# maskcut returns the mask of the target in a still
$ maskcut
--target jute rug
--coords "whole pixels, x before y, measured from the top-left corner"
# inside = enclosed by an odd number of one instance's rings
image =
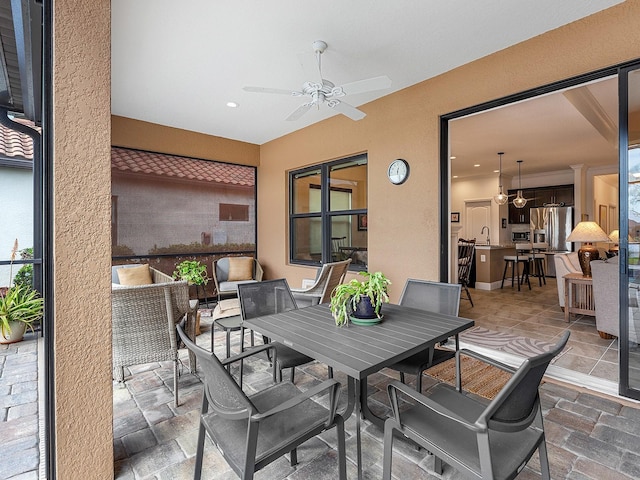
[[[473,393],[488,399],[493,399],[511,377],[511,374],[495,367],[470,357],[461,356],[461,373],[463,390]],[[451,359],[425,371],[427,375],[454,386],[456,381],[456,376],[455,359]]]

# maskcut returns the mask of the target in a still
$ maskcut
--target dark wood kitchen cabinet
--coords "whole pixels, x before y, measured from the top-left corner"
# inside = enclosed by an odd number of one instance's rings
[[[527,202],[524,208],[520,209],[516,208],[513,204],[513,200],[517,193],[517,189],[508,190],[509,198],[509,224],[530,224],[530,208],[542,207],[548,204],[562,204],[568,206],[574,205],[574,185],[560,185],[558,186],[544,187],[523,189],[522,193]]]
[[[557,204],[569,206],[574,205],[574,190],[573,185],[560,185],[562,186],[544,187],[535,189],[535,207],[541,207],[547,204]]]

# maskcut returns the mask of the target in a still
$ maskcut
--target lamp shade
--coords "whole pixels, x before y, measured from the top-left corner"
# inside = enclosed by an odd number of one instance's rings
[[[615,243],[619,243],[619,230],[615,229],[617,230],[613,230],[609,235],[609,238],[611,242]]]
[[[579,223],[573,230],[567,239],[568,242],[581,242],[585,243],[602,242],[607,242],[611,239],[609,237],[595,221],[584,221]]]
[[[582,242],[583,244],[578,251],[578,256],[583,276],[587,277],[591,277],[591,272],[590,261],[599,259],[599,254],[598,250],[593,244],[593,242],[610,242],[609,237],[596,222],[590,221],[586,221],[578,223],[567,239],[568,242]]]

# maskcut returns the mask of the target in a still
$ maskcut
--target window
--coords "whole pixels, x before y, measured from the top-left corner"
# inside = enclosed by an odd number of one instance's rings
[[[227,204],[220,203],[219,206],[219,217],[220,221],[249,221],[249,205]]]
[[[290,262],[297,264],[320,264],[352,258],[352,269],[365,270],[367,267],[367,230],[366,226],[367,208],[367,158],[365,154],[290,172],[289,180],[290,202]]]

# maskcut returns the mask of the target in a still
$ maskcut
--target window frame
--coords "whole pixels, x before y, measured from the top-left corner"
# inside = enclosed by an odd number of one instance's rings
[[[330,206],[330,190],[343,190],[339,187],[331,187],[330,183],[332,168],[344,164],[365,161],[360,165],[366,165],[368,170],[368,158],[366,153],[363,153],[344,158],[289,171],[288,179],[289,195],[289,230],[288,255],[290,264],[297,265],[319,266],[323,264],[332,262],[331,233],[332,217],[368,215],[368,200],[366,208],[362,208],[331,211]],[[294,235],[295,231],[294,224],[296,220],[306,218],[319,218],[321,222],[321,241],[322,249],[320,262],[309,260],[294,259],[294,248],[295,242]],[[295,193],[294,184],[296,176],[309,172],[316,171],[320,169],[321,208],[319,212],[313,212],[295,213]],[[349,270],[366,270],[366,266],[350,265]]]

